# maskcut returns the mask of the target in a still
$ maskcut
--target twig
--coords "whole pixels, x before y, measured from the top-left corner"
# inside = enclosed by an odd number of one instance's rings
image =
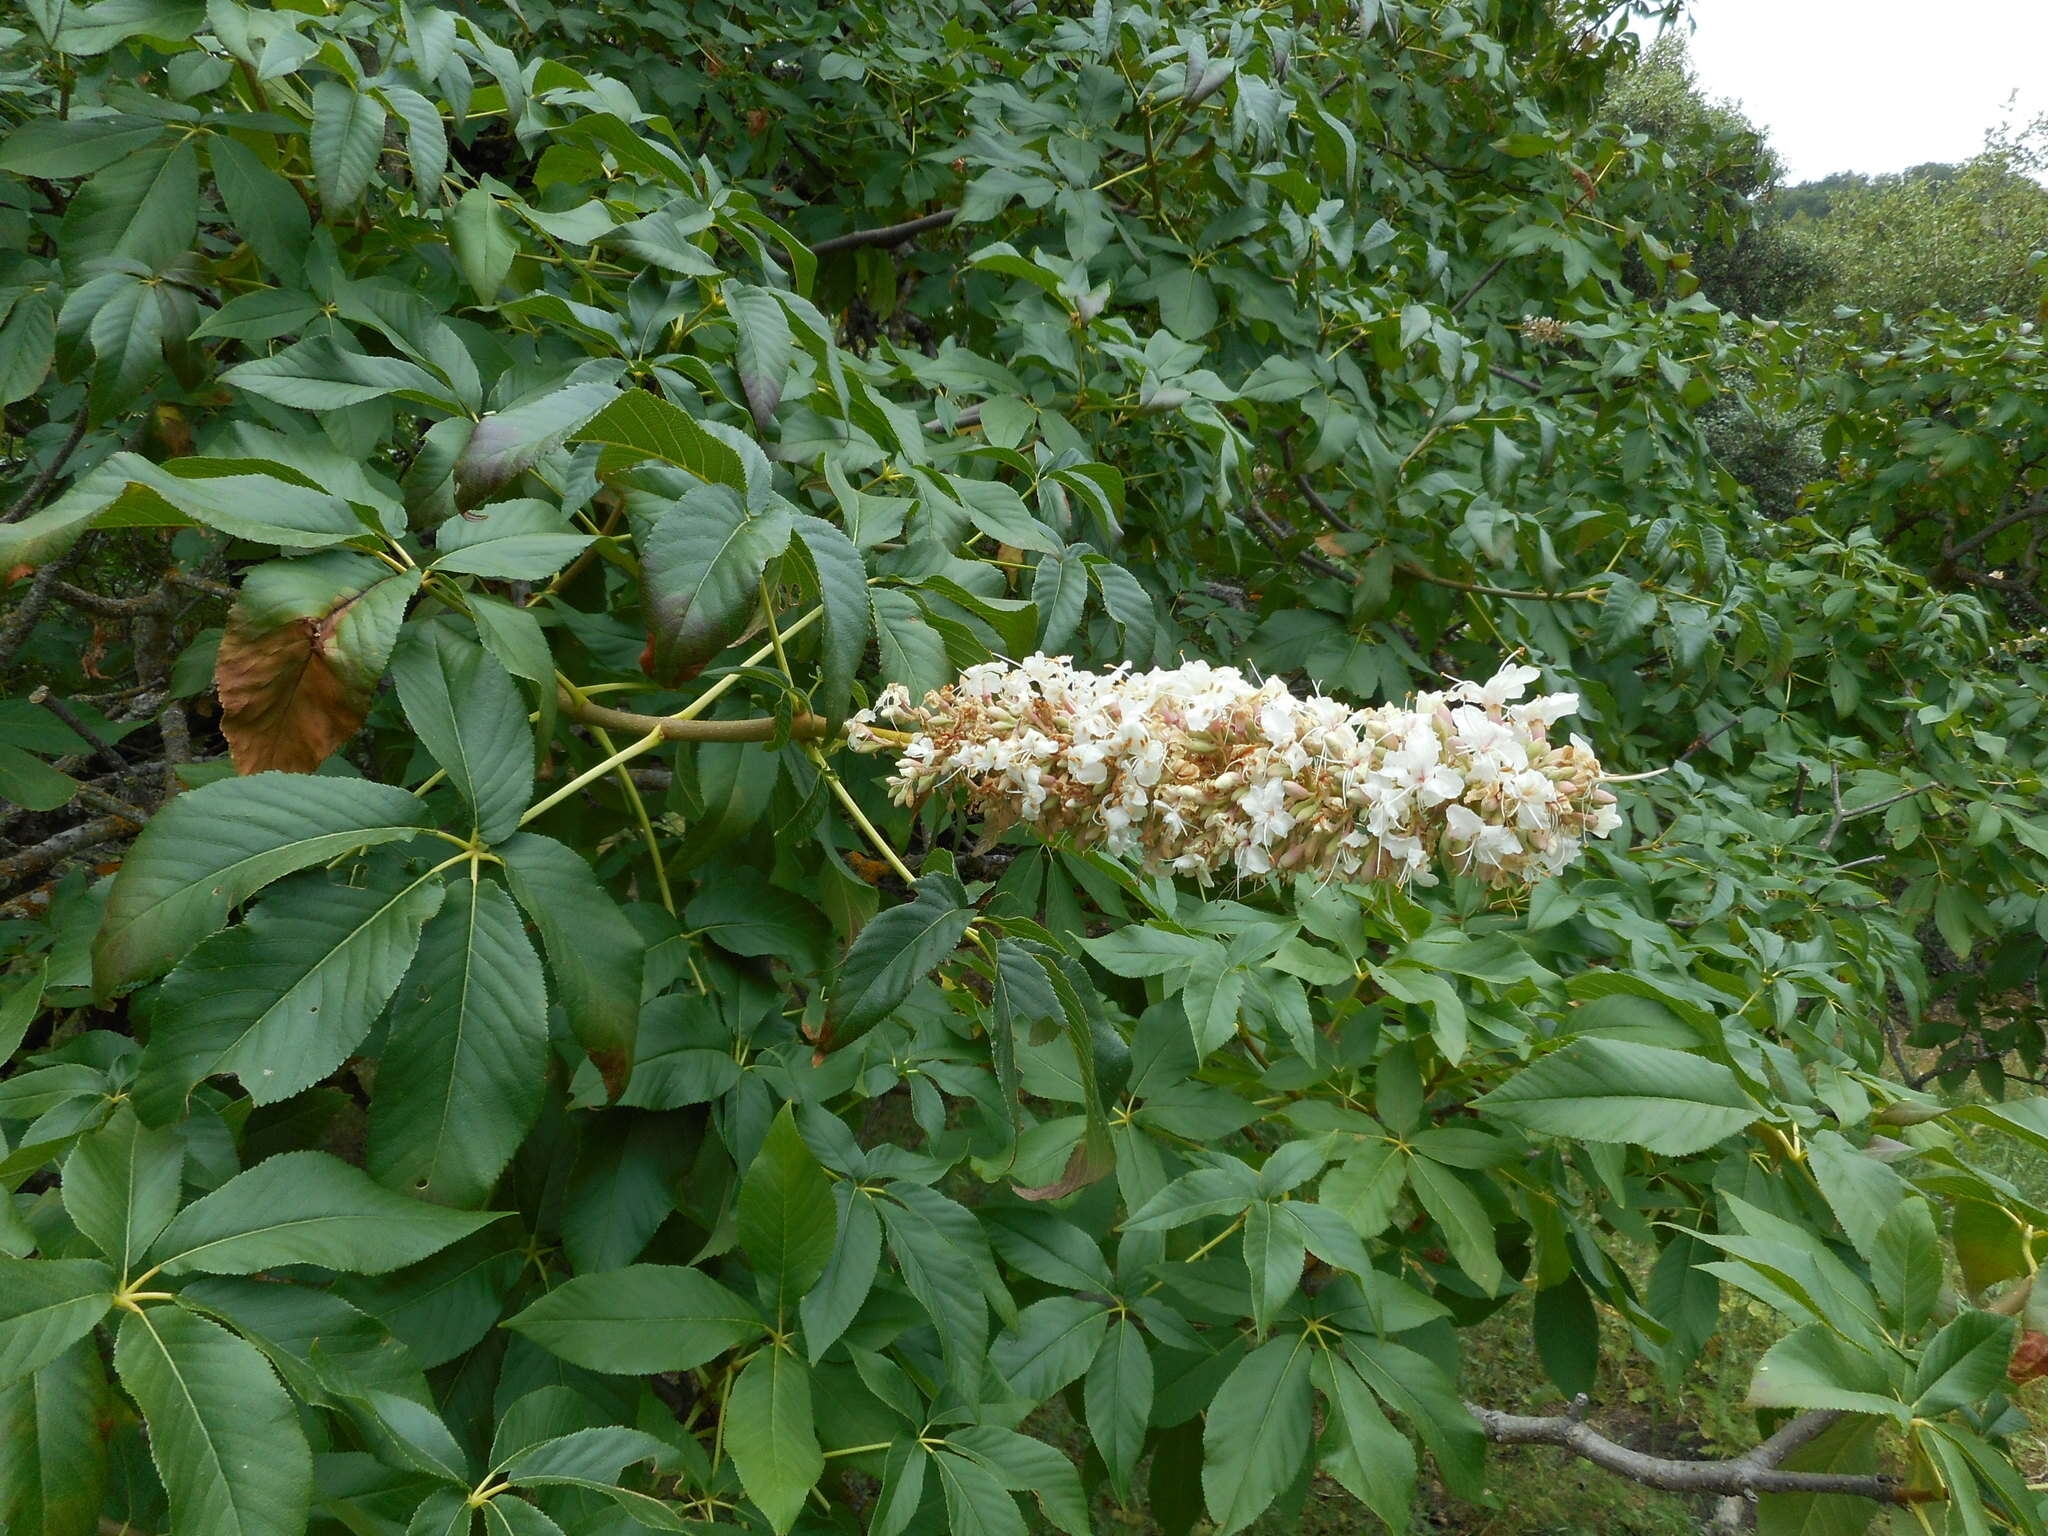
[[[981,404],[974,404],[961,411],[955,418],[953,424],[954,430],[964,430],[979,426],[981,421],[982,409]],[[944,429],[944,425],[940,418],[936,417],[923,423],[923,431],[936,432]]]
[[[0,859],[0,890],[12,892],[27,880],[75,853],[129,834],[132,829],[126,816],[106,815],[71,827],[37,844]]]
[[[1739,717],[1731,719],[1711,732],[1697,737],[1679,756],[1677,761],[1685,761],[1698,752],[1704,749],[1739,723]]]
[[[53,598],[63,571],[80,557],[82,543],[66,554],[55,558],[39,570],[19,603],[0,625],[0,669],[6,668],[33,631]]]
[[[1880,1475],[1785,1471],[1778,1463],[1826,1431],[1839,1415],[1824,1412],[1802,1415],[1764,1442],[1737,1457],[1716,1461],[1681,1460],[1642,1453],[1609,1439],[1583,1422],[1583,1397],[1571,1413],[1539,1417],[1511,1414],[1470,1404],[1466,1405],[1492,1443],[1500,1445],[1551,1445],[1567,1450],[1599,1467],[1641,1485],[1673,1492],[1728,1495],[1744,1501],[1764,1493],[1832,1494],[1866,1498],[1885,1504],[1907,1504],[1934,1496]]]
[[[1833,816],[1818,845],[1823,849],[1830,847],[1845,821],[1840,788],[1841,772],[1839,764],[1832,764],[1831,768],[1830,791],[1833,808]]]
[[[66,439],[50,462],[31,482],[24,492],[0,516],[0,523],[11,523],[20,519],[33,509],[68,461],[85,434],[88,424],[87,418],[82,411]]]
[[[885,227],[849,232],[814,243],[810,248],[813,254],[820,256],[841,250],[866,246],[899,244],[922,233],[949,225],[957,215],[958,209],[947,209]]]
[[[28,694],[28,702],[41,706],[54,716],[92,749],[92,755],[100,755],[116,772],[126,767],[126,763],[113,746],[100,737],[64,702],[53,695],[47,685],[41,685]]]

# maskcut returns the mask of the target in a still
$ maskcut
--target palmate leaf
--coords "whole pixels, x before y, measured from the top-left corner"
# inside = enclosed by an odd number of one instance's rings
[[[1749,1125],[1764,1113],[1725,1066],[1681,1051],[1586,1036],[1542,1058],[1475,1103],[1482,1113],[1543,1133],[1595,1141],[1631,1143],[1666,1156],[1684,1156],[1701,1151]]]
[[[827,999],[824,1028],[818,1048],[826,1052],[857,1039],[901,1005],[917,982],[953,950],[974,920],[974,911],[960,882],[951,875],[935,874],[918,879],[912,901],[879,914],[863,928],[842,963]]]
[[[31,1375],[0,1385],[0,1528],[49,1536],[93,1536],[99,1529],[101,1503],[108,1478],[108,1451],[100,1426],[108,1389],[99,1349],[93,1341],[82,1338]]]
[[[627,1374],[690,1370],[765,1331],[752,1306],[699,1270],[666,1265],[633,1265],[620,1270],[568,1279],[505,1324],[566,1360],[591,1370]]]
[[[501,1217],[505,1213],[454,1211],[392,1193],[346,1162],[319,1151],[282,1152],[243,1172],[181,1212],[159,1237],[151,1256],[168,1273],[248,1274],[288,1264],[313,1264],[356,1274],[377,1274],[417,1262]]]
[[[335,1069],[362,1040],[412,962],[422,927],[440,906],[446,891],[440,879],[374,863],[362,886],[346,884],[312,873],[275,892],[241,923],[206,940],[166,979],[160,991],[155,1026],[142,1057],[136,1093],[137,1109],[149,1123],[161,1124],[182,1114],[193,1086],[214,1073],[235,1073],[255,1103],[272,1103],[301,1092]]]
[[[259,1351],[212,1321],[173,1305],[124,1314],[113,1357],[120,1382],[144,1413],[152,1458],[169,1496],[173,1528],[219,1536],[302,1536],[312,1490],[312,1458],[292,1403]]]
[[[478,644],[463,637],[445,623],[413,626],[393,650],[391,666],[401,705],[423,744],[473,811],[478,836],[494,844],[512,836],[533,793],[534,749],[523,699],[506,670]]]
[[[659,395],[643,390],[627,390],[570,435],[575,439],[607,445],[633,457],[652,458],[686,471],[703,481],[744,491],[748,480],[739,454],[728,444],[702,427],[697,420]]]
[[[823,638],[818,683],[811,697],[814,707],[829,718],[842,717],[848,708],[855,673],[867,645],[872,621],[865,566],[856,545],[836,526],[810,515],[795,518],[796,545],[808,558],[817,581],[823,613]]]
[[[445,1205],[480,1205],[541,1109],[547,1062],[547,992],[542,968],[511,900],[495,881],[453,882],[446,901],[424,932],[417,957],[395,997],[371,1111],[367,1167],[379,1180]]]
[[[436,531],[436,543],[441,553],[432,566],[433,570],[476,574],[501,580],[540,581],[554,574],[593,542],[592,536],[568,531],[568,522],[559,509],[537,500],[519,499],[494,503],[479,510],[447,518]]]
[[[791,516],[785,508],[751,512],[731,487],[688,483],[672,471],[640,471],[642,488],[629,491],[626,502],[640,556],[644,607],[649,639],[647,670],[654,679],[670,686],[693,677],[749,625],[760,603],[760,582],[767,563],[783,552],[792,532]]]
[[[789,1531],[825,1466],[813,1423],[810,1372],[804,1361],[784,1348],[771,1347],[756,1353],[737,1378],[726,1401],[725,1444],[747,1493],[779,1536]]]
[[[313,90],[313,121],[309,140],[324,214],[330,219],[342,218],[362,199],[382,147],[387,113],[379,98],[346,82],[330,79],[321,81]]]
[[[729,280],[721,287],[721,297],[738,330],[735,363],[745,398],[757,429],[766,433],[782,399],[786,377],[794,355],[794,341],[788,317],[774,292]]]
[[[556,841],[528,831],[509,839],[500,848],[510,889],[541,935],[561,1002],[577,1038],[614,1094],[622,1090],[631,1070],[638,1025],[644,944],[611,897],[601,888],[583,857]]]
[[[481,501],[575,436],[587,436],[586,427],[620,394],[616,384],[600,380],[574,383],[504,411],[486,415],[477,425],[453,468],[459,503],[466,506]],[[457,219],[469,205],[470,193],[458,207]]]
[[[94,985],[101,995],[162,972],[203,936],[221,927],[232,907],[279,877],[358,848],[414,836],[430,819],[421,801],[402,790],[360,780],[273,775],[218,782],[177,797],[147,823],[116,876],[93,949]]]
[[[245,579],[222,636],[215,670],[223,723],[238,770],[248,775],[270,769],[309,773],[360,728],[373,689],[384,671],[406,607],[422,581],[416,569],[399,572],[366,555],[334,552],[255,567]]]
[[[830,1182],[796,1129],[791,1108],[786,1104],[772,1124],[740,1186],[736,1234],[755,1270],[762,1303],[777,1319],[787,1319],[821,1276],[834,1251],[834,1210]]]
[[[0,1257],[0,1382],[14,1381],[41,1368],[86,1334],[112,1307],[115,1276],[106,1264],[92,1259],[59,1260]]]
[[[1221,1534],[1239,1530],[1261,1514],[1298,1474],[1309,1449],[1312,1426],[1309,1346],[1300,1334],[1275,1337],[1246,1356],[1218,1389],[1204,1421],[1202,1483],[1207,1507]]]
[[[139,1271],[139,1259],[177,1211],[184,1160],[184,1144],[173,1130],[145,1128],[128,1106],[122,1105],[101,1129],[81,1139],[64,1163],[62,1189],[66,1211],[80,1231],[98,1247],[123,1278]]]

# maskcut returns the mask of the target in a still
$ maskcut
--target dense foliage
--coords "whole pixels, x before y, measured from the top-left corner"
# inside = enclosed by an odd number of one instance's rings
[[[1112,1503],[1176,1532],[1298,1509],[1319,1474],[1404,1531],[1424,1456],[1454,1495],[1480,1488],[1487,1441],[1558,1443],[1619,1474],[1754,1503],[1770,1532],[2042,1530],[2041,1499],[2011,1462],[2012,1381],[2040,1371],[2048,1304],[2032,1287],[2048,1213],[1979,1160],[1985,1136],[2048,1149],[2039,991],[2048,902],[2036,600],[2047,493],[2039,339],[2006,321],[1751,326],[1700,292],[1695,260],[1751,227],[1749,196],[1698,173],[1754,151],[1639,132],[1605,105],[1636,47],[1597,0],[1363,0],[1355,6],[609,3],[494,6],[29,0],[0,25],[0,382],[18,474],[0,528],[6,991],[0,995],[0,1521],[24,1531],[605,1533],[649,1529],[1080,1530]],[[843,752],[842,722],[894,683],[918,698],[980,662],[1045,650],[1093,667],[1225,661],[1360,705],[1531,662],[1617,775],[1623,826],[1542,884],[1339,882],[1314,869],[1200,885],[1014,827],[991,843],[948,802],[892,803],[888,759]],[[1533,1294],[1532,1401],[1591,1387],[1605,1325],[1678,1383],[1715,1329],[1725,1286],[1782,1319],[1752,1384],[1760,1444],[1735,1460],[1647,1464],[1572,1415],[1518,1417],[1462,1398],[1459,1332]],[[1708,434],[1732,409],[1814,433],[1828,473],[1766,516]]]

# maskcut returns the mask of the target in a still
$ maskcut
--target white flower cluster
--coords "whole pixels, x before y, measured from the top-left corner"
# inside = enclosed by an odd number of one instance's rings
[[[1509,663],[1484,685],[1466,682],[1395,705],[1355,711],[1325,696],[1296,697],[1278,679],[1256,684],[1236,669],[1192,661],[1176,668],[1100,673],[1075,669],[1068,658],[1033,655],[1018,663],[986,662],[916,706],[898,685],[847,725],[854,750],[900,753],[890,787],[897,803],[909,805],[956,785],[993,836],[1022,821],[1045,837],[1120,855],[1202,881],[1305,871],[1329,877],[1433,884],[1435,861],[1498,885],[1535,882],[1567,867],[1589,836],[1604,836],[1621,823],[1596,756],[1581,738],[1553,746],[1547,730],[1578,706],[1573,693],[1519,701],[1539,670]]]

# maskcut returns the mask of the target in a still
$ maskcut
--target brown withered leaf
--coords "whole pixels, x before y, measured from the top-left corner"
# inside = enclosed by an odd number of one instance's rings
[[[271,770],[311,773],[361,726],[372,693],[385,668],[407,605],[421,580],[418,570],[395,572],[373,556],[330,551],[305,558],[270,562],[250,570],[229,614],[218,653],[215,678],[222,708],[222,728],[239,774]]]

